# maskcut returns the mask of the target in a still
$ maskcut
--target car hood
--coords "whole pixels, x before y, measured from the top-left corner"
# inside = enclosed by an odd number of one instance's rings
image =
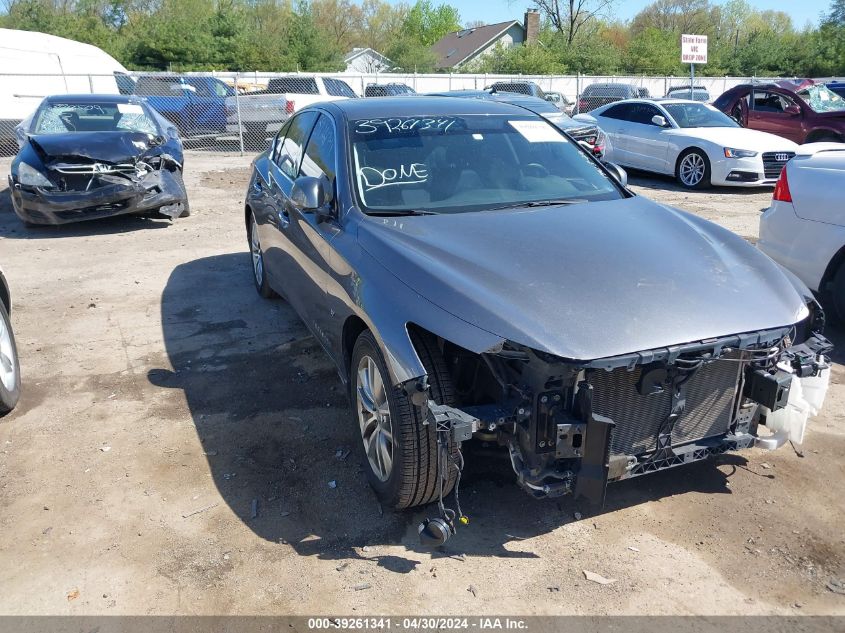
[[[724,147],[728,147],[736,149],[746,149],[760,152],[779,151],[797,151],[799,145],[785,138],[764,132],[746,128],[722,127],[707,128],[707,127],[699,128],[682,128],[673,130],[673,132],[698,139],[703,139]]]
[[[57,159],[81,159],[114,163],[132,162],[136,157],[150,148],[151,135],[141,132],[79,132],[76,133],[42,134],[29,136],[29,141],[45,162]]]
[[[565,358],[587,360],[793,324],[805,316],[807,309],[798,291],[779,267],[738,235],[689,214],[638,197],[615,201],[515,210],[393,218],[365,217],[357,232],[361,247],[410,288],[452,315],[507,340]]]

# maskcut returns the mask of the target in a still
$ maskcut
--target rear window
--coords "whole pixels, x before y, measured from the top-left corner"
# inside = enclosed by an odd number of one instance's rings
[[[582,95],[585,96],[602,96],[624,98],[628,97],[627,87],[622,85],[591,85],[586,87]]]
[[[178,77],[156,76],[158,77],[140,77],[137,82],[135,89],[135,93],[139,95],[150,96],[183,96],[183,87]]]
[[[268,84],[268,92],[273,93],[319,94],[319,92],[316,81],[313,77],[284,77],[271,79]]]
[[[351,98],[357,98],[357,95],[347,83],[341,80],[328,78],[324,78],[323,81],[328,95]]]

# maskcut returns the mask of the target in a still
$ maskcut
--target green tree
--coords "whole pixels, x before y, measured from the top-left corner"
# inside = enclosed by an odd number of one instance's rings
[[[460,30],[461,26],[460,16],[457,9],[447,4],[441,4],[435,7],[430,0],[418,0],[408,12],[403,22],[402,29],[403,36],[416,40],[429,47],[449,33]]]
[[[501,43],[492,50],[474,61],[466,70],[470,72],[498,73],[503,74],[526,74],[530,75],[545,74],[563,74],[568,71],[560,58],[551,48],[540,43],[504,47]]]
[[[678,74],[682,72],[680,61],[680,37],[673,32],[661,30],[654,27],[648,27],[632,38],[627,50],[625,66],[629,72],[655,74]]]

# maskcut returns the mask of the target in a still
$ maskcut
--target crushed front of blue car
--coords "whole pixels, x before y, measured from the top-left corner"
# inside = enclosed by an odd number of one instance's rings
[[[184,215],[187,209],[187,196],[182,177],[182,148],[163,138],[137,132],[120,133],[104,132],[72,135],[29,136],[12,164],[9,184],[14,211],[25,222],[32,224],[62,224],[125,214],[154,212],[173,219]]]

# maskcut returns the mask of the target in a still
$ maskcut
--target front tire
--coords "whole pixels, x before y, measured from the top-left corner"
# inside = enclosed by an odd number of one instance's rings
[[[269,299],[279,297],[269,284],[267,277],[264,259],[259,237],[257,223],[254,214],[250,214],[250,222],[247,235],[252,259],[253,279],[256,289],[260,296]]]
[[[14,336],[9,315],[2,303],[0,303],[0,416],[7,414],[15,407],[19,399],[20,391],[20,368]]]
[[[702,189],[711,186],[711,172],[709,159],[701,150],[693,149],[689,149],[682,153],[677,162],[675,175],[677,180],[682,187],[689,189]]]
[[[187,192],[182,171],[178,169],[172,173],[181,190],[183,198],[183,210],[179,217],[182,218],[189,217],[191,213]]]
[[[438,466],[438,447],[435,428],[424,423],[425,416],[422,410],[414,405],[401,389],[391,387],[385,362],[374,335],[368,329],[359,336],[353,349],[350,371],[350,390],[354,423],[358,426],[362,440],[360,444],[369,482],[381,502],[395,511],[430,503],[439,497]],[[454,391],[447,367],[434,339],[430,336],[412,333],[411,338],[426,370],[433,399],[439,404],[451,404],[454,400]],[[457,472],[450,464],[447,477],[443,484],[443,496],[447,495],[453,488]],[[453,456],[456,448],[450,439],[449,452]]]
[[[830,288],[829,295],[835,318],[837,319],[839,324],[845,326],[845,262],[842,262],[833,278]]]

